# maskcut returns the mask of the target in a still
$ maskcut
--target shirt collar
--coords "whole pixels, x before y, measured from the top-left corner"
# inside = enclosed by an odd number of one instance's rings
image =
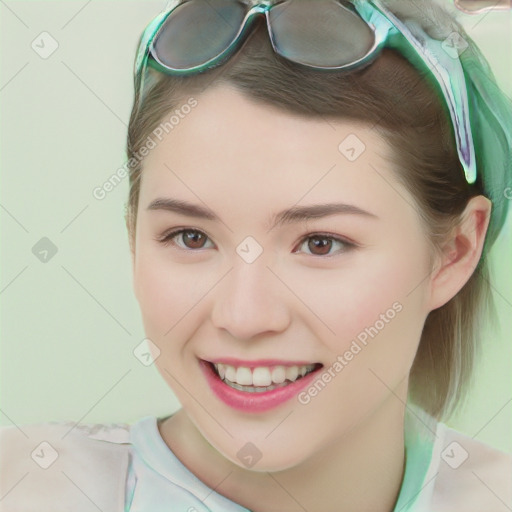
[[[435,480],[438,470],[439,457],[432,455],[440,451],[440,438],[437,427],[439,422],[424,410],[409,402],[406,406],[404,421],[405,469],[399,494],[393,512],[428,512]],[[147,465],[175,484],[187,490],[200,498],[207,497],[208,505],[220,510],[235,512],[251,512],[242,506],[215,492],[186,468],[165,443],[158,429],[158,419],[154,416],[146,416],[137,421],[130,429],[130,442]]]

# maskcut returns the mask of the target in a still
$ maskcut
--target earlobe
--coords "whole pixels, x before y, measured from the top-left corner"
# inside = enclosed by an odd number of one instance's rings
[[[480,260],[489,222],[492,205],[491,201],[480,194],[469,201],[462,215],[460,223],[455,227],[449,240],[444,246],[441,254],[438,259],[436,268],[431,277],[431,291],[430,310],[436,309],[444,305],[460,291],[474,272]]]

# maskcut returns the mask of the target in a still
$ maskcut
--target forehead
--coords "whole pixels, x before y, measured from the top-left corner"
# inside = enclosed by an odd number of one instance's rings
[[[389,146],[372,127],[356,121],[317,117],[308,118],[285,111],[248,97],[233,88],[224,85],[210,89],[195,98],[197,102],[162,138],[144,159],[140,198],[146,203],[167,192],[174,197],[197,201],[197,197],[217,201],[225,208],[232,206],[266,205],[285,206],[291,203],[336,200],[359,201],[367,206],[397,200],[397,192],[388,184],[395,181],[391,165],[387,159],[391,153]]]

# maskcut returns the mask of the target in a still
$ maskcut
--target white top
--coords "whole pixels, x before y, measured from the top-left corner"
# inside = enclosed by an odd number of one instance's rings
[[[78,424],[71,422],[52,422],[0,428],[0,512],[99,512],[172,512],[176,511],[219,512],[249,512],[245,508],[218,493],[206,485],[184,466],[164,442],[158,430],[156,416],[145,416],[133,424]],[[512,508],[512,456],[504,453],[446,426],[413,405],[407,405],[404,425],[406,464],[401,490],[393,512],[510,512]]]

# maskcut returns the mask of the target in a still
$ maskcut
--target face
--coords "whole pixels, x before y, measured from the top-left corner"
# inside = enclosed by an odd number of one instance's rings
[[[391,154],[388,144],[367,126],[349,121],[302,118],[250,100],[224,84],[197,97],[197,104],[146,156],[141,184],[133,265],[135,293],[141,309],[146,335],[155,346],[156,366],[181,403],[187,415],[208,442],[233,463],[245,467],[236,453],[248,442],[254,443],[262,457],[258,467],[263,470],[277,470],[295,466],[360,424],[366,416],[391,399],[408,377],[428,309],[429,248],[412,196],[397,182],[388,159]],[[350,205],[306,219],[291,215],[274,225],[279,211],[328,204]],[[259,390],[271,383],[276,390],[248,392],[223,383],[210,365],[201,361],[229,363],[217,371],[240,385],[252,382]],[[212,211],[210,218],[195,216],[162,206],[172,199]],[[313,372],[295,380],[304,365]],[[159,198],[161,207],[147,208]]]

